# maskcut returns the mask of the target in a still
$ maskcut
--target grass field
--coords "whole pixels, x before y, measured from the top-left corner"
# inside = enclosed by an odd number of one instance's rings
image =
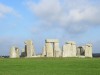
[[[23,58],[19,59],[0,59],[0,75],[100,75],[100,59],[98,58],[99,59],[93,58],[94,59],[86,58],[36,58],[26,59]]]

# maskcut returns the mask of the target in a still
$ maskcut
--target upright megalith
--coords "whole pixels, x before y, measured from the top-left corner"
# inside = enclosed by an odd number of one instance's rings
[[[20,57],[19,54],[19,48],[18,47],[14,47],[14,46],[10,48],[10,58],[19,58]]]
[[[64,45],[63,46],[63,50],[62,54],[63,52],[62,57],[70,57],[71,56],[71,52],[70,47],[71,49],[71,44],[67,43]]]
[[[55,42],[54,45],[54,57],[61,57],[61,50],[59,46],[59,42]]]
[[[26,42],[25,40],[25,49],[26,57],[31,57],[35,56],[35,50],[33,44],[31,40],[27,40]]]
[[[45,41],[45,47],[44,52],[46,57],[60,57],[61,56],[61,52],[59,46],[59,41],[56,39],[48,39],[46,40]]]
[[[92,57],[92,44],[88,44],[84,47],[85,51],[85,57]]]
[[[70,41],[66,43],[63,47],[63,55],[61,56],[66,57],[76,57],[76,51],[77,53],[76,47],[76,43],[72,41]]]
[[[49,57],[53,57],[53,48],[52,43],[47,42],[46,45],[46,49],[45,47],[46,51],[46,56]]]
[[[42,57],[46,57],[46,48],[45,50],[46,46],[44,46],[42,50]]]

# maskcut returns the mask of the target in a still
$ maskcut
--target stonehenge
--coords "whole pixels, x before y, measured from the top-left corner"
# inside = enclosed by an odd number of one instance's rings
[[[42,53],[40,55],[36,55],[35,50],[35,48],[33,42],[30,40],[25,41],[24,44],[24,48],[22,50],[21,55],[19,55],[19,48],[17,47],[13,47],[15,46],[11,47],[10,52],[10,58],[15,58],[24,57],[28,58],[37,57],[87,57],[92,58],[92,44],[87,44],[83,46],[77,46],[75,42],[73,41],[69,41],[65,43],[62,47],[62,49],[60,48],[59,41],[58,39],[46,39],[45,41],[45,45],[43,46]]]

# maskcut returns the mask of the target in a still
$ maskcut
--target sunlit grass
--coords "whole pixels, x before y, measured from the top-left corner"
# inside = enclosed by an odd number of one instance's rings
[[[34,58],[26,59],[23,58],[19,59],[0,59],[0,75],[100,75],[100,59],[98,58],[99,59],[93,58],[94,59],[88,58]]]

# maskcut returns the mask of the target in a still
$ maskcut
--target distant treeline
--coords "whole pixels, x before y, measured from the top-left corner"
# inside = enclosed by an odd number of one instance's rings
[[[93,53],[93,57],[100,57],[100,53]]]
[[[0,56],[0,58],[9,58],[9,56]]]

